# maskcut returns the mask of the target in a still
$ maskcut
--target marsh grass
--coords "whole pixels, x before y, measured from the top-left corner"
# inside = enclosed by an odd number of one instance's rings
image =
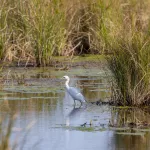
[[[92,48],[92,29],[95,25],[95,19],[96,19],[92,8],[94,4],[89,1],[85,1],[83,2],[79,1],[79,2],[74,4],[74,6],[72,6],[68,12],[67,17],[67,30],[69,34],[68,35],[68,41],[70,50],[68,49],[66,53],[70,53],[77,54],[79,55],[83,53],[85,54],[90,53],[94,53],[94,49]],[[93,49],[93,51],[91,50]]]
[[[120,12],[120,15],[122,11],[122,20],[118,27],[120,30],[120,34],[119,32],[117,37],[117,34],[109,45],[109,49],[112,51],[112,55],[111,55],[107,57],[109,66],[114,75],[115,83],[112,93],[112,101],[117,104],[120,105],[142,105],[149,104],[150,96],[149,88],[150,74],[149,61],[150,63],[150,47],[149,42],[150,44],[149,33],[149,23],[150,25],[149,19],[146,20],[147,26],[143,22],[142,17],[143,19],[143,13],[141,13],[144,7],[145,8],[147,4],[148,3],[143,3],[141,4],[140,2],[136,3],[133,1],[129,1],[131,2],[124,6]],[[145,18],[147,14],[144,14]],[[124,21],[127,20],[127,22]]]
[[[138,105],[149,104],[150,97],[149,88],[150,72],[149,67],[149,63],[150,59],[149,56],[150,52],[149,45],[142,43],[139,46],[139,42],[137,38],[134,42],[133,40],[132,46],[131,46],[127,44],[123,43],[119,49],[114,50],[114,54],[108,58],[109,66],[111,70],[113,73],[116,84],[113,88],[113,92],[112,99],[116,104],[123,105]]]
[[[60,55],[60,53],[65,46],[66,39],[64,35],[66,35],[64,22],[65,24],[65,13],[61,7],[61,0],[55,0],[49,1],[45,0],[44,2],[40,0],[24,1],[20,0],[18,1],[14,0],[10,1],[3,0],[0,2],[1,6],[0,10],[1,21],[0,19],[1,24],[0,29],[1,33],[0,38],[0,54],[1,60],[16,61],[30,61],[36,62],[37,66],[50,64],[50,62],[52,55]]]
[[[112,14],[117,12],[115,7],[117,0],[113,4],[110,0],[105,2],[100,0],[91,1],[87,0],[81,1],[82,0],[69,2],[65,0],[54,0],[50,1],[46,0],[43,1],[39,0],[31,0],[33,1],[25,0],[1,0],[0,5],[0,57],[2,61],[9,62],[15,61],[19,62],[22,61],[27,63],[30,62],[35,62],[38,66],[42,66],[50,65],[52,59],[54,55],[62,55],[66,56],[75,55],[79,55],[85,53],[100,53],[109,51],[110,41],[115,37],[114,25],[117,21],[116,16]]]
[[[39,66],[43,65],[44,66],[50,64],[53,56],[60,55],[68,56],[71,55],[79,55],[85,53],[112,53],[112,50],[119,44],[118,40],[131,39],[135,33],[140,30],[141,34],[149,34],[148,27],[149,29],[149,15],[150,13],[149,8],[150,4],[148,1],[142,2],[141,0],[137,2],[133,0],[129,0],[125,2],[122,0],[113,0],[115,1],[108,0],[104,1],[100,0],[89,1],[91,0],[78,1],[54,0],[50,1],[46,0],[43,1],[39,0],[31,0],[33,1],[25,0],[0,0],[0,56],[1,60],[6,61],[16,61],[35,62]]]
[[[148,128],[149,130],[150,123],[149,118],[150,114],[148,109],[146,108],[144,108],[140,109],[142,108],[132,107],[117,107],[119,108],[113,107],[115,108],[112,108],[111,116],[112,115],[110,122],[110,126],[115,127],[117,130],[117,128],[122,130],[126,128],[129,129],[133,129],[133,128],[138,130],[138,128],[140,132],[140,129]]]
[[[30,24],[33,30],[31,32],[32,37],[33,41],[33,46],[34,44],[36,62],[38,65],[38,66],[42,65],[46,65],[50,64],[51,57],[54,55],[60,55],[61,51],[64,49],[66,40],[65,34],[66,36],[65,23],[65,12],[64,12],[62,7],[61,6],[61,1],[59,0],[52,0],[51,2],[47,1],[35,0],[36,1],[32,1],[32,8],[30,8],[30,10],[34,10],[30,12],[32,17],[32,24]]]

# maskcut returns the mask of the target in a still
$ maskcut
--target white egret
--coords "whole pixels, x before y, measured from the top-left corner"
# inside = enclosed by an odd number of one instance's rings
[[[86,101],[84,97],[78,89],[74,87],[70,87],[69,84],[70,79],[69,76],[63,76],[64,79],[66,79],[66,83],[65,84],[67,91],[72,98],[73,98],[74,102],[75,106],[76,105],[75,100],[80,101],[81,105],[80,107],[83,105],[81,104],[86,102]]]

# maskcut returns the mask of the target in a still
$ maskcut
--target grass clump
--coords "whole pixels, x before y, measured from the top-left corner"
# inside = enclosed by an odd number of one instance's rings
[[[148,18],[143,24],[142,16],[143,18],[142,10],[147,7],[147,2],[141,4],[140,1],[136,3],[132,0],[125,3],[120,4],[123,6],[120,10],[118,20],[119,23],[117,27],[120,32],[115,35],[112,41],[109,41],[109,38],[107,38],[109,49],[112,53],[112,55],[108,56],[108,63],[110,68],[113,73],[115,81],[115,85],[113,87],[112,102],[120,105],[144,105],[150,103],[150,91],[149,93],[150,88],[149,84],[150,78],[150,70],[149,66],[150,58],[150,49],[149,28],[150,22]],[[110,34],[108,30],[107,29],[107,33]],[[114,32],[116,29],[114,27]],[[146,16],[146,14],[143,15]]]
[[[61,0],[54,0],[50,1],[44,0],[45,1],[37,0],[31,0],[33,1],[25,0],[11,0],[7,1],[5,0],[0,1],[0,23],[1,21],[0,28],[0,56],[1,60],[10,62],[17,61],[19,65],[20,61],[27,63],[30,62],[35,62],[37,66],[45,65],[43,66],[50,65],[51,57],[54,55],[59,55],[64,48],[66,43],[66,36],[65,21],[64,16],[65,18],[65,12],[61,4]]]
[[[65,24],[65,13],[61,5],[61,1],[59,0],[52,0],[51,2],[38,0],[33,0],[35,1],[32,1],[31,9],[32,23],[30,24],[32,29],[31,34],[33,41],[34,48],[35,50],[34,55],[35,53],[36,62],[38,66],[43,65],[49,65],[52,57],[54,55],[60,55],[62,50],[64,49],[66,40],[65,33],[66,35]]]
[[[114,50],[114,54],[108,58],[109,65],[111,70],[113,73],[116,83],[115,88],[117,89],[113,89],[113,101],[115,101],[120,105],[142,105],[148,103],[149,103],[150,97],[149,87],[150,75],[150,71],[149,66],[150,58],[149,56],[150,52],[150,48],[149,44],[139,41],[138,37],[134,38],[136,39],[133,38],[130,44],[125,42],[116,49]]]

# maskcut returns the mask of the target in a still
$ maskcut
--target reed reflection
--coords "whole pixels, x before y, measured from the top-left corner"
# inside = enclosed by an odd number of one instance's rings
[[[123,109],[117,108],[113,108],[112,111],[112,116],[110,122],[111,127],[115,130],[114,133],[114,141],[115,149],[119,149],[123,147],[124,150],[128,149],[145,150],[149,150],[150,148],[150,144],[149,142],[150,138],[150,134],[149,130],[150,126],[150,111],[149,109],[131,108],[121,108]]]

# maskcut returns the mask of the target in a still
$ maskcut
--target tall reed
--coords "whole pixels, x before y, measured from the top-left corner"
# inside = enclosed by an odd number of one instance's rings
[[[54,0],[50,1],[44,0],[45,1],[37,0],[31,0],[33,1],[25,0],[11,0],[7,1],[3,0],[1,2],[0,14],[1,12],[1,26],[0,45],[0,49],[1,49],[0,53],[1,59],[5,60],[14,61],[18,61],[22,60],[27,61],[27,60],[31,61],[35,61],[39,65],[45,65],[50,64],[50,62],[52,55],[60,55],[60,53],[64,48],[66,44],[66,39],[65,34],[66,36],[65,21],[65,12],[62,7],[61,0]]]
[[[113,102],[115,102],[120,105],[138,105],[149,104],[150,98],[149,86],[150,76],[149,61],[150,63],[150,47],[149,28],[150,22],[148,18],[144,20],[147,14],[143,14],[142,10],[147,7],[147,3],[141,3],[141,1],[136,3],[132,0],[127,3],[122,3],[118,6],[122,7],[119,12],[118,22],[119,22],[118,26],[114,29],[120,32],[115,35],[113,40],[109,44],[109,49],[113,53],[108,58],[109,66],[113,73],[116,84],[113,89],[113,93],[112,98]],[[108,34],[110,32],[107,30]]]
[[[31,38],[33,39],[32,43],[34,46],[36,62],[39,65],[46,65],[50,64],[51,57],[54,55],[60,55],[61,52],[64,48],[66,44],[66,40],[65,17],[65,12],[63,11],[62,4],[61,0],[44,1],[44,2],[40,0],[33,0],[30,6],[30,14],[32,18],[30,19],[31,25],[30,23],[31,29]]]

